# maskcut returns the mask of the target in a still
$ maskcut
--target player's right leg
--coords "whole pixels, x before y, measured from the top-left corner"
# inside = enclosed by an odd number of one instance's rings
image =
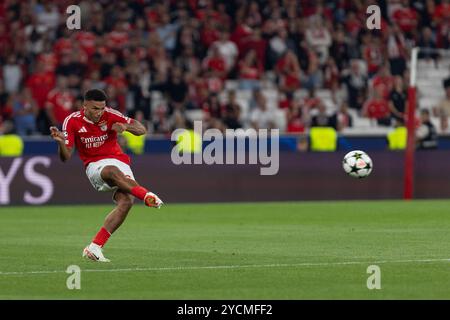
[[[111,187],[117,187],[121,190],[127,193],[131,194],[137,198],[144,201],[145,205],[150,207],[154,207],[159,209],[163,203],[161,199],[155,194],[149,191],[145,188],[141,186],[133,179],[128,174],[128,176],[121,170],[116,166],[110,165],[106,165],[102,170],[100,174],[102,179]]]

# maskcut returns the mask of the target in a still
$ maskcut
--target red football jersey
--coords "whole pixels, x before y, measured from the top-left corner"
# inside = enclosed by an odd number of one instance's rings
[[[86,167],[89,163],[108,158],[114,158],[130,165],[130,157],[124,153],[120,147],[117,140],[117,132],[111,129],[112,125],[117,122],[131,124],[134,120],[125,116],[116,110],[106,107],[104,112],[98,123],[94,123],[84,116],[84,110],[72,113],[64,121],[62,129],[65,135],[66,139],[65,143],[67,147],[72,147],[75,145],[78,151],[80,158]]]

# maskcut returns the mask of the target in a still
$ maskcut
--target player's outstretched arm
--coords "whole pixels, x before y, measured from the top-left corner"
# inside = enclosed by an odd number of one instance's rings
[[[144,125],[142,125],[139,121],[133,120],[131,124],[121,123],[117,122],[112,125],[112,130],[114,130],[119,133],[122,133],[123,131],[127,131],[137,136],[143,135],[147,133],[147,130]]]
[[[65,138],[63,133],[56,127],[52,126],[50,129],[52,138],[58,143],[58,151],[60,159],[64,162],[70,159],[72,154],[72,148],[67,147],[65,144]]]

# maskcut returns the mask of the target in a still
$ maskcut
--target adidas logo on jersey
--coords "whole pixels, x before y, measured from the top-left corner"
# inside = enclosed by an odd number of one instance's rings
[[[80,133],[87,132],[86,128],[84,126],[79,130],[77,131]]]

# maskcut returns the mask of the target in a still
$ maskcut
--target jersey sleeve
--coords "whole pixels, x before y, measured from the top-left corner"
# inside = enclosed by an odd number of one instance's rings
[[[64,121],[63,123],[62,130],[65,137],[65,145],[71,149],[74,145],[75,138],[75,134],[74,121],[72,115],[69,115]]]
[[[114,109],[110,108],[106,108],[106,110],[104,111],[108,112],[109,117],[108,119],[111,124],[119,122],[120,123],[125,123],[129,124],[133,123],[134,120],[124,115],[118,111]]]

